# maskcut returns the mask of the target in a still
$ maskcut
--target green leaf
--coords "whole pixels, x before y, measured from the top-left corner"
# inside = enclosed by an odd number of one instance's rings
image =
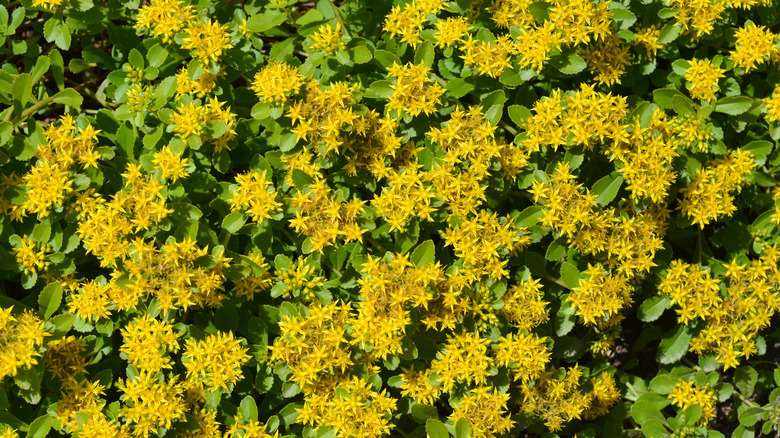
[[[772,151],[774,147],[774,143],[764,140],[755,140],[757,141],[752,141],[741,148],[744,151],[750,151],[754,156],[757,155],[769,156]]]
[[[49,57],[43,56],[38,57],[36,63],[31,72],[32,80],[33,83],[37,83],[41,78],[48,70],[51,63]]]
[[[374,51],[374,58],[380,66],[386,69],[394,63],[401,64],[400,58],[395,54],[385,50],[379,49]]]
[[[239,412],[244,419],[258,420],[258,411],[256,403],[253,396],[247,396],[240,402]]]
[[[507,112],[511,120],[519,127],[524,126],[526,120],[532,116],[532,114],[530,110],[524,106],[520,105],[512,105],[507,108]]]
[[[417,246],[412,253],[411,258],[412,263],[418,266],[423,266],[431,264],[435,262],[435,244],[430,240],[426,240]]]
[[[307,186],[313,183],[314,179],[309,175],[303,171],[299,169],[294,169],[292,174],[292,178],[293,182],[298,189],[302,189]]]
[[[417,403],[411,407],[411,413],[414,420],[419,423],[423,423],[430,419],[434,419],[439,418],[438,411],[436,407],[425,404]]]
[[[619,24],[619,29],[627,29],[637,21],[637,16],[627,9],[620,7],[610,8],[612,15],[612,19]]]
[[[758,374],[756,370],[749,366],[741,366],[734,372],[734,384],[744,396],[749,397],[752,395],[758,380]]]
[[[434,419],[430,419],[426,421],[426,425],[425,427],[428,438],[448,438],[450,435],[445,425],[439,421]]]
[[[679,24],[675,24],[669,21],[661,30],[659,34],[658,43],[663,45],[667,45],[676,39],[680,35],[682,28]]]
[[[558,70],[562,73],[569,75],[580,73],[588,66],[585,60],[575,53],[568,54],[562,54],[551,57],[548,64],[550,65]]]
[[[687,326],[679,324],[672,332],[668,334],[661,340],[657,353],[657,361],[662,364],[669,364],[677,362],[687,353],[692,335],[691,329]]]
[[[564,298],[569,296],[568,295],[560,297],[562,304],[555,316],[555,328],[556,334],[560,337],[564,336],[572,330],[576,321],[575,309],[571,305],[569,301]]]
[[[254,15],[247,20],[246,25],[247,30],[252,32],[263,33],[283,23],[286,19],[286,14],[280,10],[270,9],[261,14]],[[312,15],[310,14],[306,14],[305,16]]]
[[[714,110],[718,112],[730,115],[739,115],[749,111],[754,102],[752,98],[745,96],[730,96],[719,99]]]
[[[223,220],[222,224],[222,228],[229,232],[229,233],[234,234],[240,230],[244,225],[247,222],[248,216],[247,214],[241,211],[236,211],[227,215]]]
[[[47,320],[56,312],[60,305],[62,298],[62,288],[60,282],[53,282],[45,287],[41,292],[38,299],[39,309],[39,314],[43,320]]]
[[[653,91],[653,100],[655,104],[662,109],[673,109],[673,101],[674,97],[679,96],[684,96],[679,90],[671,88],[661,88]]]
[[[467,438],[471,437],[471,426],[469,422],[466,418],[461,418],[456,422],[455,429],[455,438]]]
[[[615,172],[612,172],[611,174],[604,177],[597,181],[592,187],[591,192],[597,195],[596,201],[599,206],[607,206],[616,196],[623,182],[623,178]]]
[[[677,114],[681,116],[692,115],[696,115],[696,111],[694,107],[694,102],[685,96],[681,94],[679,95],[675,95],[672,99],[672,107]]]
[[[142,54],[136,49],[132,49],[129,53],[128,58],[129,63],[134,69],[138,70],[142,70],[144,67],[144,58]]]
[[[24,73],[19,75],[13,80],[12,87],[12,94],[14,110],[14,113],[21,114],[21,113],[28,102],[31,95],[32,87],[32,78],[30,74]]]
[[[561,279],[567,287],[573,289],[579,287],[579,281],[581,277],[580,273],[577,268],[573,264],[568,262],[564,262],[561,267],[560,272]]]
[[[167,48],[160,44],[156,44],[149,49],[146,58],[150,66],[155,67],[160,67],[166,59],[169,53]]]
[[[0,122],[0,146],[4,146],[11,138],[13,129],[13,124],[9,121]]]
[[[350,49],[351,53],[351,57],[353,61],[357,64],[363,64],[369,62],[373,57],[370,49],[366,46],[361,45]]]
[[[652,392],[648,392],[641,395],[631,407],[630,412],[631,417],[639,424],[643,425],[649,421],[655,420],[661,422],[666,422],[666,417],[661,411],[672,402],[664,395],[660,395]]]
[[[43,438],[47,436],[52,426],[51,422],[52,422],[50,415],[44,415],[39,417],[30,424],[28,431],[26,435],[27,438]]]
[[[668,296],[654,296],[643,301],[638,310],[638,316],[641,321],[646,322],[651,322],[657,320],[662,315],[664,311],[670,307],[671,301]]]
[[[552,261],[557,261],[562,259],[566,254],[568,248],[566,244],[566,238],[562,237],[561,238],[554,240],[548,247],[545,254],[545,259]]]
[[[48,243],[50,239],[51,235],[51,226],[47,219],[46,221],[38,223],[34,228],[31,236],[34,241],[39,244],[44,245]]]
[[[458,99],[464,96],[474,89],[474,85],[463,78],[458,78],[447,81],[445,88],[452,97]]]
[[[648,387],[655,393],[663,395],[667,395],[672,393],[674,386],[678,383],[679,379],[674,378],[667,374],[662,374],[664,375],[659,375],[652,379]]]
[[[53,96],[53,101],[56,103],[66,105],[74,108],[78,108],[82,105],[83,97],[75,90],[71,88],[67,88],[59,92]]]
[[[295,47],[295,42],[297,37],[293,36],[282,41],[275,43],[269,52],[269,58],[284,62],[291,58],[293,54]]]
[[[425,41],[418,47],[415,53],[414,58],[414,63],[417,64],[422,63],[429,67],[433,66],[435,54],[433,46],[430,41]]]
[[[370,84],[369,89],[372,94],[367,97],[370,97],[388,99],[393,95],[394,91],[392,87],[392,82],[388,80],[378,80]]]

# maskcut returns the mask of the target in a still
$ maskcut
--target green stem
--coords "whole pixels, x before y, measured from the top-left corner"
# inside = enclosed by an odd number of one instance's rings
[[[518,131],[513,127],[507,123],[503,121],[501,121],[500,124],[500,126],[507,130],[509,132],[513,135],[517,135],[518,133]]]
[[[703,251],[702,244],[702,230],[703,229],[699,228],[697,240],[697,242],[698,264],[701,265],[702,263],[702,255]]]
[[[560,286],[568,290],[571,290],[571,288],[565,284],[562,280],[554,278],[548,274],[544,274],[543,278]]]
[[[337,19],[340,24],[341,29],[344,36],[349,36],[349,34],[347,30],[344,22],[341,16],[339,8],[337,7],[333,1],[334,0],[330,0],[329,2],[335,14]]]

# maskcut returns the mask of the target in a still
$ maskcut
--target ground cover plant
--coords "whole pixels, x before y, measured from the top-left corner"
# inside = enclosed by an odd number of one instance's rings
[[[779,241],[780,97],[780,8],[771,0],[483,0],[339,1],[251,0],[15,0],[0,7],[0,437],[442,437],[559,436],[598,437],[775,437],[780,423]]]

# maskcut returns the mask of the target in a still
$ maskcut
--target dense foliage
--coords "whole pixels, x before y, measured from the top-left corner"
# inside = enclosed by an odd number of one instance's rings
[[[744,437],[774,433],[780,425],[780,269],[780,189],[780,73],[780,9],[773,0],[413,0],[409,1],[181,0],[15,0],[0,9],[0,437],[376,437],[559,436]]]

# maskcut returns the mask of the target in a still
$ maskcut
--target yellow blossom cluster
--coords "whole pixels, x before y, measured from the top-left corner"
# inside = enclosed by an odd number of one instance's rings
[[[225,279],[223,270],[230,266],[231,259],[225,257],[224,250],[215,251],[209,255],[207,247],[199,247],[191,238],[180,241],[171,240],[158,248],[150,242],[137,238],[129,249],[130,257],[125,262],[126,272],[133,284],[132,289],[141,292],[140,298],[152,298],[160,310],[187,309],[191,307],[205,307],[218,308],[227,296],[222,290]],[[206,266],[199,265],[205,256],[211,262]]]
[[[265,102],[282,102],[286,101],[289,95],[296,94],[304,84],[304,77],[299,73],[297,69],[285,63],[277,61],[271,61],[259,71],[255,75],[251,85],[252,91]]]
[[[715,94],[719,89],[718,81],[725,76],[724,74],[725,70],[718,67],[712,61],[694,58],[689,62],[690,66],[686,69],[685,78],[688,82],[687,86],[691,93],[691,97],[695,99],[710,100],[715,99]]]
[[[499,219],[495,213],[490,213],[485,210],[480,210],[478,214],[472,217],[463,218],[459,221],[453,221],[442,234],[447,246],[452,246],[456,256],[463,259],[463,275],[470,279],[476,280],[484,276],[494,279],[501,279],[508,276],[505,256],[518,251],[530,242],[530,237],[524,233],[524,229],[515,227],[510,218]]]
[[[626,136],[624,124],[628,111],[626,98],[598,92],[592,85],[583,83],[580,89],[568,96],[555,89],[548,97],[537,100],[533,108],[533,114],[526,122],[525,138],[521,144],[531,151],[544,150],[549,147],[556,149],[571,143],[589,149],[609,140],[620,141]]]
[[[338,239],[342,238],[347,242],[362,242],[363,230],[360,225],[359,219],[364,210],[364,202],[355,197],[347,202],[339,202],[336,197],[341,193],[334,194],[324,179],[317,179],[314,183],[303,189],[298,189],[296,194],[292,199],[292,206],[296,209],[294,218],[290,218],[290,225],[297,232],[306,236],[312,251],[322,252],[324,248],[335,245]]]
[[[308,425],[331,427],[337,436],[352,437],[376,437],[388,435],[393,427],[389,420],[396,406],[397,400],[387,395],[385,390],[375,391],[371,384],[360,378],[354,377],[345,381],[325,394],[312,394],[306,397],[306,403],[299,411],[300,415],[296,421]]]
[[[674,385],[672,392],[668,397],[674,405],[684,410],[691,406],[698,405],[701,409],[702,413],[698,423],[707,423],[716,416],[715,407],[717,400],[715,391],[708,387],[704,387],[697,385],[691,381],[682,380]]]
[[[729,55],[735,66],[743,68],[747,72],[766,62],[775,54],[780,52],[780,48],[775,44],[776,35],[762,26],[757,26],[751,22],[737,30],[736,35],[735,49],[731,51]]]
[[[244,210],[248,211],[253,221],[260,223],[270,218],[282,204],[276,200],[277,194],[267,179],[267,173],[264,169],[262,172],[253,171],[242,174],[236,176],[236,186],[229,200],[231,211],[237,211]]]
[[[171,358],[166,356],[167,352],[176,353],[179,348],[178,338],[180,334],[175,332],[172,325],[164,321],[159,321],[147,315],[135,319],[122,330],[124,341],[120,351],[127,355],[127,359],[140,370],[154,373],[171,368]]]
[[[309,80],[304,86],[304,95],[291,104],[286,114],[291,120],[294,127],[290,130],[301,140],[308,142],[313,152],[323,155],[333,152],[337,152],[343,143],[342,132],[351,128],[358,117],[353,110],[351,105],[354,101],[353,95],[357,87],[344,82],[334,82],[323,88],[316,80]]]
[[[720,281],[694,265],[674,261],[659,286],[662,292],[669,295],[678,307],[678,321],[687,325],[695,319],[705,320],[706,326],[691,342],[691,349],[699,353],[714,352],[718,354],[717,359],[726,368],[738,366],[740,357],[747,358],[756,353],[755,338],[759,331],[768,326],[771,318],[780,308],[780,301],[776,293],[780,284],[780,272],[777,267],[780,259],[780,251],[775,245],[764,250],[760,258],[747,264],[740,263],[735,260],[727,265],[725,294],[721,292]]]
[[[45,336],[49,335],[44,329],[44,322],[28,310],[16,315],[12,315],[13,307],[0,308],[0,380],[10,376],[16,376],[20,368],[29,368],[34,365],[38,364],[38,358],[40,358]]]
[[[331,55],[340,49],[345,49],[345,43],[341,40],[342,30],[341,23],[337,23],[334,25],[326,24],[319,27],[315,33],[311,35],[313,42],[310,48],[317,50],[321,50],[326,56]]]
[[[733,193],[738,193],[745,182],[745,178],[756,166],[753,156],[749,151],[736,150],[730,153],[725,157],[714,160],[708,166],[697,171],[688,186],[680,190],[681,195],[680,204],[682,213],[702,228],[720,215],[731,216],[736,209]]]
[[[506,413],[509,394],[503,394],[494,388],[484,387],[471,389],[468,394],[460,399],[449,418],[454,422],[462,418],[468,420],[471,427],[471,433],[474,438],[486,438],[495,436],[509,431],[514,423]]]
[[[192,6],[180,0],[152,0],[138,10],[134,27],[141,32],[147,32],[152,36],[160,39],[165,43],[177,42],[175,35],[181,31],[185,34],[181,39],[181,48],[192,52],[193,56],[206,63],[219,61],[225,51],[233,47],[230,35],[227,31],[227,26],[209,19],[203,20],[197,17]]]
[[[466,66],[474,67],[481,74],[495,78],[499,77],[506,69],[510,67],[511,59],[515,46],[508,35],[502,35],[492,42],[475,40],[470,36],[467,37],[459,48],[463,53],[462,58]]]
[[[417,116],[422,112],[427,115],[436,111],[436,107],[441,103],[441,97],[445,91],[443,87],[429,78],[430,68],[423,63],[415,64],[411,63],[405,64],[395,63],[388,68],[388,75],[396,78],[392,85],[393,92],[387,104],[388,109],[399,114],[407,114],[411,116]]]
[[[414,46],[421,42],[420,35],[423,26],[427,19],[427,15],[435,15],[443,9],[445,5],[441,0],[415,0],[403,6],[399,5],[394,5],[391,10],[385,17],[383,30],[393,36],[400,36],[400,40]]]
[[[400,354],[405,330],[411,319],[410,310],[414,308],[427,309],[431,296],[428,288],[442,276],[441,267],[437,264],[416,267],[403,254],[395,254],[389,262],[369,256],[360,269],[361,277],[358,281],[360,285],[360,300],[356,316],[351,320],[350,324],[353,331],[351,343],[360,346],[362,350],[370,351],[377,357],[384,359],[391,354]],[[382,324],[375,323],[382,320]]]
[[[600,266],[591,266],[584,272],[585,278],[579,280],[579,284],[567,299],[575,310],[576,314],[588,325],[602,325],[618,314],[620,310],[628,306],[633,302],[632,295],[633,289],[629,283],[629,279],[621,275],[614,275],[609,273]]]
[[[203,388],[213,391],[220,388],[227,391],[243,376],[241,366],[251,358],[247,353],[248,349],[241,345],[242,340],[234,336],[232,332],[218,332],[214,334],[209,334],[203,340],[187,339],[182,357],[182,361],[187,371],[187,384],[199,388]]]

